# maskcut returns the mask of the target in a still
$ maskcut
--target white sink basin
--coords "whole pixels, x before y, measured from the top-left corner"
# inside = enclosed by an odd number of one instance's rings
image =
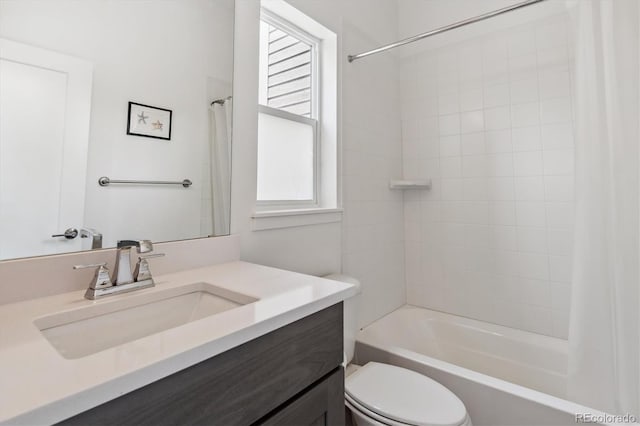
[[[152,293],[128,294],[118,300],[100,301],[94,305],[70,311],[61,312],[37,319],[34,323],[57,351],[66,359],[76,359],[156,333],[166,330],[250,303],[255,302],[256,298],[217,287],[207,283],[196,283]]]

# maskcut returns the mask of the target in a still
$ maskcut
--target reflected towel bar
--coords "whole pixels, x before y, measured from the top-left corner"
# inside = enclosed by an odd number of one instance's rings
[[[185,179],[181,181],[157,181],[135,180],[118,180],[110,179],[109,177],[103,176],[98,179],[99,186],[107,186],[111,184],[131,184],[154,185],[181,185],[186,188],[190,187],[192,185],[192,181],[188,179]]]

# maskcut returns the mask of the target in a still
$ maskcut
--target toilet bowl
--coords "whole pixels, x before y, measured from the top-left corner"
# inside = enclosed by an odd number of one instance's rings
[[[345,382],[345,404],[352,414],[353,423],[357,426],[383,425],[396,426],[473,426],[462,401],[451,391],[439,383],[421,374],[404,368],[377,362],[369,362],[346,377]],[[344,333],[345,367],[353,360],[355,347],[355,335],[358,328],[356,319],[359,290],[357,295],[344,301]],[[358,280],[344,275],[332,274],[325,278],[352,284],[361,289]]]
[[[368,362],[345,379],[345,401],[357,426],[382,425],[452,426],[470,426],[471,422],[462,401],[444,386],[425,376],[404,368],[376,362]]]

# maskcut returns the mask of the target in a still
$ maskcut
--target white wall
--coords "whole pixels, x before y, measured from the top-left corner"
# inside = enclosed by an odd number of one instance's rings
[[[345,210],[343,222],[272,230],[252,231],[252,218],[256,189],[256,144],[257,136],[259,5],[257,1],[237,0],[236,8],[234,99],[234,136],[232,206],[232,232],[242,235],[242,259],[317,275],[341,270],[360,279],[363,284],[363,302],[360,323],[366,324],[400,306],[404,301],[404,248],[402,242],[402,194],[387,190],[388,179],[401,175],[401,153],[396,62],[390,57],[379,57],[365,63],[346,64],[346,54],[396,39],[396,1],[336,0],[325,1],[293,0],[289,3],[337,34],[339,38],[341,86],[340,109],[343,204]]]
[[[432,178],[434,184],[431,192],[407,192],[405,199],[405,224],[408,303],[559,337],[566,337],[568,325],[573,216],[573,143],[568,15],[564,13],[503,29],[498,22],[487,34],[403,58],[401,62],[404,173],[409,177]],[[416,12],[401,1],[400,24],[414,25]],[[448,2],[424,2],[436,12]],[[447,19],[452,18],[451,9],[439,13]]]
[[[88,164],[85,223],[73,225],[94,227],[103,233],[105,246],[113,246],[118,238],[146,238],[163,241],[201,236],[202,173],[208,134],[207,108],[213,97],[223,97],[230,94],[232,70],[233,3],[225,0],[145,1],[3,0],[0,4],[0,36],[82,58],[94,63],[90,140]],[[172,138],[168,141],[126,135],[128,101],[173,109]],[[98,187],[97,180],[101,175],[115,179],[180,180],[188,177],[195,183],[188,191],[180,187]],[[220,93],[210,93],[214,85]]]

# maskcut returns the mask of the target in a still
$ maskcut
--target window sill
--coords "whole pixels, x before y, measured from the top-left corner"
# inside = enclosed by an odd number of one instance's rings
[[[255,212],[252,216],[252,227],[253,231],[257,231],[282,228],[321,224],[339,222],[342,220],[343,208],[313,208],[311,209],[301,209],[262,211]]]

